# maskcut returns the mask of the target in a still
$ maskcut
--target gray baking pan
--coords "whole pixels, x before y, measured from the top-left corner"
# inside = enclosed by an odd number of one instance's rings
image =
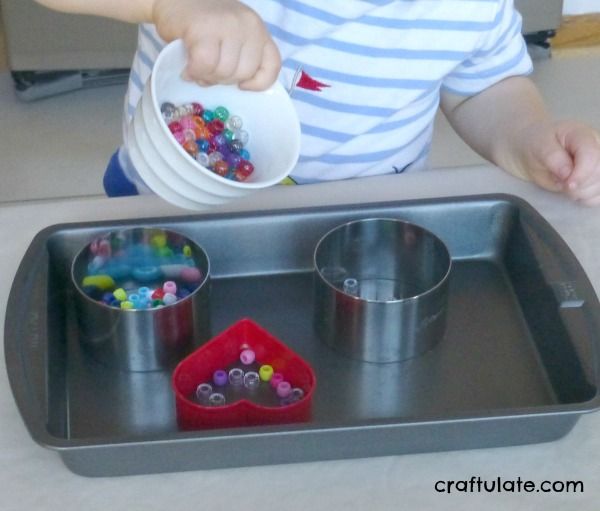
[[[590,283],[572,252],[549,224],[527,203],[510,195],[481,196],[276,211],[57,225],[44,229],[33,240],[20,265],[10,293],[5,326],[5,357],[12,391],[25,424],[35,441],[58,452],[71,471],[88,476],[108,476],[361,457],[524,444],[556,440],[570,431],[582,413],[598,409],[600,305]],[[177,427],[169,372],[123,373],[94,362],[80,348],[68,272],[74,255],[95,236],[120,227],[157,226],[182,232],[204,248],[212,264],[211,325],[213,336],[243,317],[252,318],[311,363],[318,380],[311,421],[298,424],[181,432]],[[429,352],[405,362],[381,364],[351,360],[319,341],[313,330],[313,251],[319,239],[332,228],[348,221],[374,217],[403,219],[429,229],[445,242],[452,257],[446,329],[443,339]]]

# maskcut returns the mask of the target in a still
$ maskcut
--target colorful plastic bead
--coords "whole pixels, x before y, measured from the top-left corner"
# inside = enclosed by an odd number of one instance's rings
[[[264,364],[266,365],[262,365],[259,369],[259,375],[261,380],[265,382],[269,382],[274,372],[273,367],[270,365]]]
[[[169,293],[165,293],[162,300],[165,306],[166,305],[171,305],[177,302],[177,297],[175,294]]]
[[[191,103],[193,115],[197,116],[201,116],[204,110],[204,109],[203,105],[197,102],[193,102]]]
[[[233,115],[229,117],[225,123],[226,128],[232,131],[239,129],[243,126],[243,121],[240,116],[235,115]]]
[[[177,286],[175,282],[173,281],[167,281],[163,284],[162,288],[165,293],[169,293],[175,295],[177,292]]]
[[[229,166],[227,162],[221,159],[221,160],[216,161],[213,165],[213,171],[218,175],[223,176],[223,177],[227,175],[229,171]]]
[[[196,161],[201,165],[204,167],[209,167],[209,155],[205,152],[199,152],[196,156]]]
[[[217,370],[213,373],[213,381],[215,385],[219,386],[223,386],[227,384],[228,380],[228,375],[226,371],[221,369]]]
[[[258,388],[258,387],[260,383],[260,378],[258,373],[254,371],[249,371],[244,374],[244,378],[243,381],[245,387],[249,389],[253,389]]]
[[[125,310],[134,308],[134,304],[132,302],[125,300],[127,301],[122,301],[120,304],[120,308]]]
[[[227,120],[229,116],[229,111],[223,106],[219,106],[215,108],[214,113],[215,117],[222,122]]]
[[[279,384],[283,381],[284,381],[284,378],[282,374],[278,372],[274,372],[276,373],[273,373],[269,382],[272,387],[276,389]]]
[[[244,372],[242,369],[238,368],[233,368],[229,371],[228,376],[229,383],[233,386],[240,386],[244,384]]]
[[[213,392],[213,390],[212,386],[208,383],[202,383],[197,387],[196,392],[196,397],[202,402],[207,402],[210,396]]]
[[[226,399],[224,395],[220,393],[214,393],[209,396],[209,404],[212,406],[221,406],[225,404],[226,403]]]
[[[255,360],[256,356],[254,351],[250,349],[246,349],[242,350],[239,357],[242,364],[247,365],[252,364]]]
[[[89,275],[83,278],[82,285],[84,287],[92,286],[98,288],[102,290],[107,290],[114,289],[116,285],[114,280],[111,276],[107,275],[97,274],[99,275]]]
[[[188,283],[199,283],[202,279],[202,273],[200,269],[195,267],[187,267],[182,270],[180,276],[181,280]]]
[[[142,267],[137,267],[132,270],[132,276],[140,282],[150,282],[156,280],[161,277],[161,272],[159,266],[140,266]]]
[[[290,395],[292,388],[290,383],[286,381],[282,381],[280,382],[279,382],[276,388],[276,392],[279,397],[282,398],[288,397]]]
[[[121,288],[114,290],[113,294],[116,299],[120,301],[123,301],[127,299],[127,295],[126,291],[122,288]]]

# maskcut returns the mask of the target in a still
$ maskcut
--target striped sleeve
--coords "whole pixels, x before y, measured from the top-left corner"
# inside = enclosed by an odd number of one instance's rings
[[[526,44],[521,33],[522,20],[521,16],[514,7],[513,0],[498,0],[498,4],[492,24],[492,28],[485,33],[478,48],[474,53],[451,72],[443,81],[442,90],[456,95],[467,96],[475,95],[505,78],[512,76],[529,74],[532,70],[532,63],[527,50]]]

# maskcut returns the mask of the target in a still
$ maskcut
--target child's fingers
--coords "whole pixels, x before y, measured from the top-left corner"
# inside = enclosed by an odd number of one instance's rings
[[[261,63],[254,76],[239,83],[239,87],[242,89],[251,90],[264,90],[273,84],[277,78],[278,75],[281,68],[281,59],[279,51],[273,42],[269,40],[263,48]]]
[[[250,43],[243,45],[241,51],[235,72],[236,80],[237,83],[243,83],[252,78],[256,75],[262,64],[264,42],[260,42],[256,44]]]
[[[235,39],[228,38],[221,41],[219,49],[219,56],[217,64],[211,72],[206,74],[204,79],[212,83],[230,84],[238,81],[236,74],[242,48],[241,42]]]
[[[587,206],[595,206],[600,205],[600,182],[596,182],[591,185],[577,190],[576,193],[570,194],[569,195],[580,203]]]
[[[214,38],[203,38],[187,46],[187,64],[184,73],[184,78],[205,84],[211,82],[210,78],[217,68],[219,64],[221,50],[220,47],[220,41]]]
[[[566,182],[567,188],[571,190],[575,190],[579,187],[583,187],[596,180],[600,180],[600,142],[596,133],[589,128],[581,126],[574,129],[565,136],[564,141],[566,150],[572,155],[574,162],[573,171]]]

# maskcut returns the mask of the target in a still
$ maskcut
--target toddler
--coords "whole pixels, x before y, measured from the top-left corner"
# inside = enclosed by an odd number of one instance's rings
[[[99,15],[141,24],[125,105],[125,123],[131,117],[154,62],[164,43],[181,37],[188,51],[188,62],[184,77],[206,86],[219,83],[236,84],[242,89],[263,90],[278,80],[291,89],[302,127],[301,156],[290,177],[298,184],[418,170],[426,167],[436,111],[440,107],[455,130],[480,155],[519,178],[530,180],[548,190],[562,192],[585,205],[600,205],[600,136],[592,128],[575,121],[556,121],[550,117],[534,84],[526,77],[532,67],[521,32],[521,18],[509,0],[284,0],[36,0],[41,4],[63,11]],[[140,193],[149,191],[127,160],[125,151],[119,151],[112,159],[103,181],[110,196]]]

